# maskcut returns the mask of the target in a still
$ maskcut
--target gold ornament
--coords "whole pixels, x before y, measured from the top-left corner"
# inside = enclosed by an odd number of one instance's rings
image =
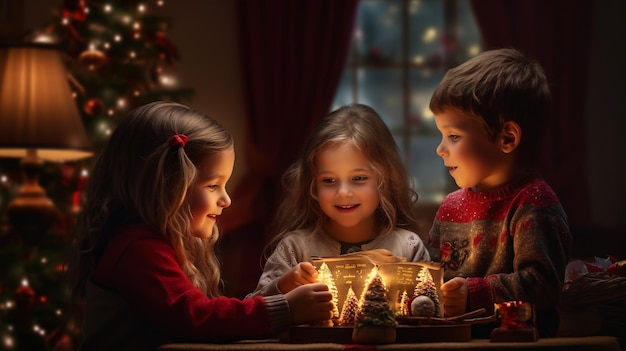
[[[87,67],[91,70],[96,69],[102,66],[106,61],[106,55],[101,51],[94,49],[90,49],[81,53],[79,57],[79,62]]]

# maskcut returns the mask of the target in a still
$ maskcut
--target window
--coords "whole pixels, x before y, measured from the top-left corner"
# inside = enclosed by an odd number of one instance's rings
[[[438,202],[455,186],[443,165],[441,158],[434,153],[440,138],[428,106],[432,93],[446,71],[480,52],[480,40],[478,30],[470,8],[469,0],[361,0],[358,10],[355,32],[350,55],[334,100],[333,108],[354,102],[367,104],[378,112],[390,128],[412,175],[421,201]]]

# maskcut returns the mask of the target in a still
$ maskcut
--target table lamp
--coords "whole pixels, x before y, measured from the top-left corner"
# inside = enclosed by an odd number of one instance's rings
[[[84,127],[70,89],[67,71],[58,49],[54,45],[34,43],[19,43],[15,44],[0,44],[0,157],[20,157],[25,181],[7,207],[8,216],[12,226],[20,235],[40,236],[57,217],[57,209],[44,190],[39,184],[39,176],[44,161],[65,161],[78,160],[92,155],[92,146]]]

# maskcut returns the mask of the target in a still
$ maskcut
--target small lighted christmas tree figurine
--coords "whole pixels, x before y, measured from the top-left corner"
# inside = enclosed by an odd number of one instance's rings
[[[427,267],[422,267],[418,276],[418,282],[414,290],[414,295],[410,302],[410,307],[411,315],[418,316],[433,317],[442,317],[441,308],[437,290],[430,272]]]
[[[333,309],[333,313],[332,318],[335,319],[339,317],[338,304],[338,291],[331,271],[326,263],[322,263],[319,269],[318,273],[317,282],[319,282],[328,285],[329,291],[333,297],[332,301],[334,306]],[[329,326],[333,326],[332,320],[328,322]]]
[[[396,334],[396,328],[397,323],[388,302],[386,289],[380,275],[376,273],[368,285],[361,298],[359,308],[357,312],[352,338],[355,343],[368,344],[378,344],[391,343],[395,342]]]
[[[400,303],[400,308],[397,314],[401,316],[406,316],[410,314],[409,303],[409,298],[408,294],[406,290],[404,290],[401,296]]]
[[[355,323],[356,312],[358,308],[358,299],[354,291],[350,285],[347,295],[346,299],[343,306],[339,321],[339,325],[351,325]]]

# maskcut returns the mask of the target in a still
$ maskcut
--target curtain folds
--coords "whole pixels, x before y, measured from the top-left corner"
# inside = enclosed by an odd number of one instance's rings
[[[261,271],[259,259],[268,237],[267,226],[273,217],[280,195],[280,176],[296,158],[307,135],[320,118],[328,112],[348,54],[358,0],[237,0],[244,83],[247,108],[247,137],[245,142],[247,170],[232,193],[233,204],[220,219],[224,234],[218,248],[221,254],[226,295],[240,297],[253,290]],[[548,134],[542,165],[546,179],[554,188],[568,214],[573,230],[591,227],[588,189],[585,166],[585,97],[592,22],[593,2],[581,0],[470,0],[484,41],[483,48],[514,47],[541,62],[550,81],[553,94],[553,122]]]
[[[238,12],[247,114],[247,137],[245,142],[247,170],[232,193],[233,204],[222,216],[221,223],[224,234],[218,249],[222,251],[223,261],[232,259],[232,264],[223,263],[224,275],[229,284],[225,290],[232,296],[240,296],[253,290],[260,274],[259,256],[269,234],[266,230],[277,206],[280,189],[280,177],[289,165],[296,159],[305,139],[318,120],[328,113],[347,58],[358,1],[354,0],[237,0]],[[241,257],[232,257],[230,253],[235,254]]]
[[[553,119],[546,143],[542,161],[542,167],[547,180],[555,190],[568,214],[572,230],[592,227],[585,163],[586,154],[585,113],[585,105],[590,44],[592,29],[593,2],[581,0],[470,0],[483,40],[483,49],[510,47],[518,49],[541,63],[544,68],[550,82],[553,95]]]

